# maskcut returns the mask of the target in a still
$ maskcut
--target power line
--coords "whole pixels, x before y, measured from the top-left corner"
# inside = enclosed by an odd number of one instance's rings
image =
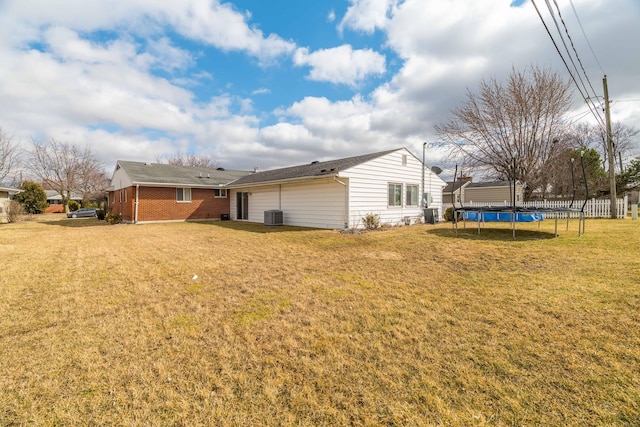
[[[570,35],[568,29],[564,20],[561,14],[560,9],[556,0],[553,0],[557,10],[558,15],[565,30],[568,39],[575,54],[575,56],[590,87],[595,98],[598,99],[597,95],[589,78],[584,67]],[[604,108],[601,102],[599,107]],[[565,48],[566,50],[566,43]]]
[[[579,25],[583,35],[592,54],[603,75],[607,75],[606,74],[595,53],[588,39],[577,13],[572,0],[570,0],[570,3],[577,21]]]
[[[589,97],[584,94],[581,87],[578,83],[561,51],[543,17],[537,5],[534,0],[531,0],[538,15],[543,25],[555,48],[566,68],[570,76],[577,88],[580,93],[581,97],[584,99],[592,113],[598,122],[598,124],[604,128],[603,120],[597,112],[597,108],[595,111],[589,102]],[[548,4],[549,8],[551,6]]]
[[[576,65],[572,55],[562,34],[561,30],[550,3],[549,0],[545,0],[548,9],[556,27],[556,29],[571,63],[572,64],[582,88],[584,88],[585,92],[589,95],[589,91],[584,82]],[[596,118],[600,123],[600,124],[604,126],[604,120],[600,115],[597,107],[590,96],[583,96],[587,104],[591,103],[594,107],[593,111]],[[573,48],[578,62],[579,62],[596,99],[598,98],[588,78],[576,51],[574,46]],[[573,43],[563,19],[562,18],[556,1],[554,0],[557,8],[559,17],[563,24],[568,38],[573,46]],[[602,105],[600,105],[600,106],[602,110]],[[574,77],[574,82],[576,81]]]

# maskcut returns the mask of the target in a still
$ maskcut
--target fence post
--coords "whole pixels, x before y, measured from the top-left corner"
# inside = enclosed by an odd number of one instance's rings
[[[626,219],[628,211],[628,194],[624,194],[622,210],[618,210],[619,212],[623,212],[623,218]]]

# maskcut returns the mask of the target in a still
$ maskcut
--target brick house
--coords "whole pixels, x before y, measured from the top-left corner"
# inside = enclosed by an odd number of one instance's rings
[[[228,192],[225,185],[252,172],[243,171],[179,166],[163,164],[126,161],[118,160],[108,190],[109,212],[123,215],[123,221],[136,223],[158,221],[175,221],[217,219],[230,214],[230,204]]]
[[[185,167],[140,162],[118,161],[108,190],[109,212],[122,214],[125,221],[135,223],[153,221],[174,221],[220,219],[223,215],[231,220],[332,229],[361,228],[366,215],[377,215],[383,224],[406,225],[421,221],[424,214],[422,200],[427,193],[432,200],[430,207],[442,213],[442,189],[446,184],[405,147],[386,151],[327,161],[314,161],[305,164],[259,172]]]

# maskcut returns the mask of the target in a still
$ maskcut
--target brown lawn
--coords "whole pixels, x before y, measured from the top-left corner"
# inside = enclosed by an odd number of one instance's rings
[[[331,231],[220,222],[109,226],[95,219],[57,220],[0,225],[0,426],[108,425],[265,426],[307,425],[406,426],[441,425],[639,425],[640,415],[640,221],[587,220],[585,236],[577,237],[577,221],[552,239],[553,223],[519,225],[516,241],[507,227],[462,230],[456,235],[449,224],[412,226],[358,235],[346,235]]]

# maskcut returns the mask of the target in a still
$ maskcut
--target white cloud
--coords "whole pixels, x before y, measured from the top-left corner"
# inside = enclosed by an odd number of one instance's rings
[[[147,43],[148,47],[148,52],[153,56],[157,67],[168,71],[181,70],[188,68],[195,62],[190,52],[176,47],[172,44],[171,40],[166,37],[162,37],[156,40],[151,40]]]
[[[240,13],[227,3],[223,4],[217,1],[203,0],[189,0],[185,5],[174,11],[175,14],[168,13],[165,18],[174,25],[179,32],[187,37],[206,42],[220,49],[228,51],[235,50],[243,51],[262,60],[268,62],[279,55],[291,53],[295,48],[295,44],[274,34],[264,35],[262,31],[256,27],[249,26],[247,22],[247,16]]]
[[[271,92],[271,90],[267,88],[260,88],[253,91],[252,90],[252,95],[257,95],[270,94]]]
[[[55,2],[42,2],[35,0],[8,0],[2,5],[4,18],[0,17],[0,34],[20,44],[26,41],[35,41],[39,39],[41,29],[52,25],[67,28],[74,31],[89,32],[100,30],[117,32],[123,30],[144,38],[163,32],[165,27],[169,25],[180,34],[188,38],[199,41],[225,51],[242,51],[266,63],[281,55],[291,53],[295,48],[295,44],[274,34],[265,35],[260,29],[248,23],[249,16],[238,11],[229,4],[214,0],[155,1],[151,0],[85,0],[79,5],[75,0],[59,0]]]
[[[451,109],[461,103],[467,88],[473,90],[481,79],[506,76],[513,67],[521,69],[531,64],[548,65],[562,73],[566,72],[529,1],[519,8],[509,8],[509,2],[466,0],[352,0],[337,29],[359,32],[349,43],[381,43],[397,55],[396,64],[374,50],[343,45],[296,49],[295,42],[261,30],[249,13],[217,0],[156,1],[150,0],[75,1],[0,0],[0,115],[3,128],[25,141],[54,137],[72,142],[89,142],[109,166],[118,158],[153,160],[158,156],[191,151],[214,156],[224,167],[243,168],[284,166],[404,146],[420,154],[423,141],[435,141],[433,125],[445,120]],[[640,56],[629,54],[638,48],[640,12],[635,0],[574,0],[587,33],[608,75],[614,119],[636,123],[640,116],[637,102],[615,103],[617,99],[637,99],[637,78]],[[221,88],[217,68],[196,69],[201,56],[211,49],[247,54],[250,63],[270,63],[283,55],[292,55],[294,67],[309,67],[308,79],[333,85],[312,84],[314,92],[306,92],[277,111],[256,111],[252,101],[233,92],[236,86]],[[283,89],[269,86],[272,75],[264,74],[251,82],[257,105]],[[573,34],[595,84],[599,85],[601,73],[591,58],[574,21]],[[197,45],[198,53],[183,51],[171,37],[175,33]],[[394,74],[371,92],[353,94],[372,80],[387,76],[390,69]],[[203,82],[220,90],[203,102],[195,90],[204,88]],[[427,154],[427,162],[441,161],[443,152],[431,149]],[[287,72],[288,60],[268,72]],[[281,123],[263,125],[272,112]],[[170,78],[153,75],[160,69],[169,73]],[[329,12],[325,24],[337,18]]]
[[[384,74],[386,61],[384,56],[370,49],[363,49],[353,50],[350,45],[343,45],[338,47],[318,50],[310,53],[307,48],[299,48],[294,55],[294,63],[298,66],[310,66],[311,70],[308,76],[309,79],[353,86],[357,85],[368,77]]]
[[[390,16],[397,4],[398,0],[350,0],[351,4],[339,25],[339,30],[342,31],[347,28],[367,33],[371,33],[378,29],[385,29],[389,22]]]

